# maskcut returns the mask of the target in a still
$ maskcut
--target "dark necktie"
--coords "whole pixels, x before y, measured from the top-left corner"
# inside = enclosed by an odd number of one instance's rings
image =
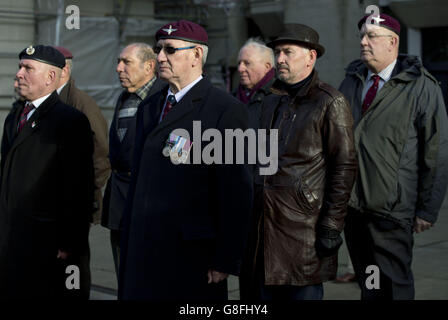
[[[174,95],[169,95],[165,105],[164,110],[163,108],[162,121],[166,116],[167,114],[175,104],[176,102],[176,100]]]
[[[27,121],[27,115],[28,115],[30,111],[34,109],[34,105],[30,103],[26,103],[26,104],[20,116],[20,118],[17,131],[20,132],[26,123]]]
[[[362,114],[363,114],[367,111],[375,97],[378,90],[378,86],[380,78],[378,75],[374,75],[371,77],[374,81],[374,82],[367,92],[362,106]]]

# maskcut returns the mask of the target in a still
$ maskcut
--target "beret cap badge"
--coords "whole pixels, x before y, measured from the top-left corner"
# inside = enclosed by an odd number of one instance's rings
[[[161,29],[164,31],[168,33],[169,36],[172,32],[177,31],[177,29],[173,29],[171,24],[170,26],[169,24],[169,28],[167,29]]]
[[[179,21],[168,23],[164,25],[159,29],[157,31],[155,35],[156,41],[163,39],[176,39],[200,44],[207,45],[208,40],[208,36],[206,30],[201,26],[193,22],[186,20],[179,20]]]
[[[32,45],[22,50],[19,54],[19,59],[28,59],[37,61],[55,66],[62,69],[65,65],[65,58],[63,54],[56,49],[50,46],[40,45]]]
[[[29,56],[30,55],[34,54],[35,50],[31,44],[26,50],[26,52]]]

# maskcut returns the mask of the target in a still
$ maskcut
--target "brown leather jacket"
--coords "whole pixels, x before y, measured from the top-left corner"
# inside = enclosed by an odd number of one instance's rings
[[[264,220],[264,249],[265,285],[311,285],[334,279],[337,271],[337,254],[327,258],[318,259],[315,248],[316,229],[322,226],[333,230],[342,231],[348,202],[354,181],[357,163],[353,135],[353,120],[347,100],[341,93],[329,85],[320,81],[315,70],[310,82],[299,90],[295,97],[291,99],[286,111],[277,116],[281,117],[278,129],[278,170],[274,175],[262,177],[263,202]],[[274,94],[266,98],[262,122],[263,127],[270,128],[274,127],[273,115],[280,106],[287,92],[282,89],[282,82],[277,80],[271,89]]]

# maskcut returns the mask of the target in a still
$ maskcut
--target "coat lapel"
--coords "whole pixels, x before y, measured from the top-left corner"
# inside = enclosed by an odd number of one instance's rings
[[[189,113],[200,107],[204,100],[204,93],[208,92],[208,90],[211,84],[207,79],[203,79],[194,86],[187,93],[170,111],[163,120],[159,123],[157,125],[151,133],[151,135],[155,135],[160,131],[167,127],[172,127]],[[163,105],[158,113],[157,117],[157,121],[158,121]],[[163,100],[162,105],[165,100],[166,93],[163,96]]]
[[[12,146],[11,151],[16,148],[24,141],[35,132],[39,130],[40,126],[40,121],[59,99],[59,97],[56,91],[54,91],[36,110],[32,115],[25,125],[20,133],[15,138]]]
[[[25,103],[24,101],[18,101],[14,103],[14,110],[11,114],[11,116],[7,118],[5,125],[6,132],[10,147],[13,143],[17,135],[17,129],[20,117],[20,113],[21,114],[24,107]]]
[[[168,91],[168,86],[163,89],[160,93],[152,98],[149,103],[144,105],[143,114],[143,123],[145,136],[153,130],[157,126],[163,105],[167,91]]]

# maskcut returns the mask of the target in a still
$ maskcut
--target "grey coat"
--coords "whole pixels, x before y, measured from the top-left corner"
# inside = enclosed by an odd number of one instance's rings
[[[416,56],[400,55],[391,78],[377,94],[366,114],[361,117],[361,94],[368,70],[361,60],[354,61],[347,68],[346,76],[339,89],[349,100],[355,121],[355,141],[359,163],[357,179],[348,205],[362,212],[374,214],[406,226],[412,225],[415,215],[434,224],[436,220],[447,188],[448,176],[448,122],[441,90],[436,80],[421,64]]]

